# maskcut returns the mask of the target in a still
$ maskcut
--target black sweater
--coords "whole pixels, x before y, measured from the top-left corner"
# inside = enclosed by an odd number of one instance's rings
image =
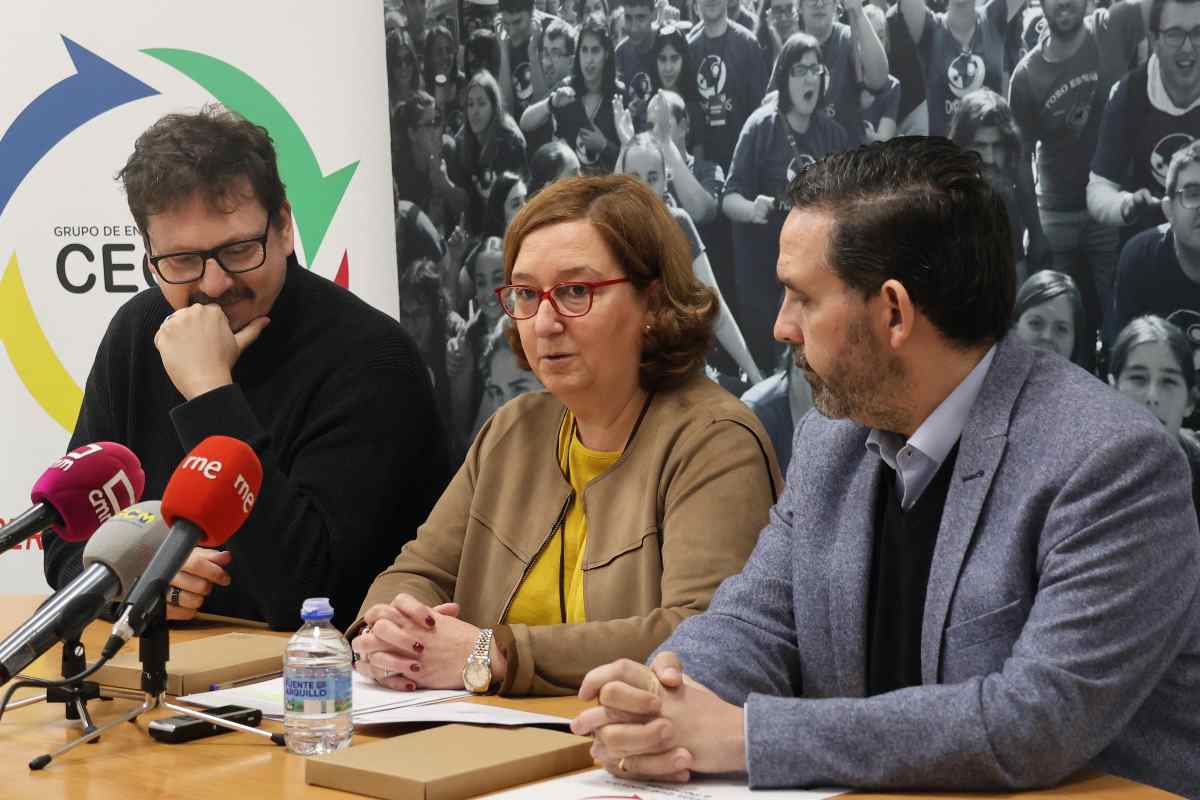
[[[184,402],[164,370],[152,338],[171,309],[156,287],[140,293],[118,310],[102,340],[86,386],[83,404],[69,447],[105,440],[125,444],[139,456],[146,474],[145,498],[159,499],[181,458],[207,436],[221,434],[249,442],[263,463],[263,483],[250,518],[222,547],[232,552],[231,586],[214,588],[201,611],[266,621],[275,629],[299,628],[301,601],[312,596],[331,596],[338,626],[352,622],[371,582],[416,532],[449,480],[449,459],[427,372],[414,344],[397,322],[329,281],[300,267],[289,258],[285,283],[269,315],[271,322],[233,367],[233,383]],[[44,567],[48,583],[59,589],[80,573],[83,546],[45,535]]]

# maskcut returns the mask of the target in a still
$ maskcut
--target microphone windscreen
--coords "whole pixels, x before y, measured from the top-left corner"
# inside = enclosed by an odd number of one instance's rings
[[[160,501],[152,500],[138,503],[125,509],[99,527],[85,547],[83,554],[83,562],[85,569],[95,563],[105,564],[115,573],[121,584],[120,595],[113,600],[119,601],[123,600],[135,582],[145,571],[151,560],[168,535],[169,529],[161,514]]]
[[[179,518],[191,522],[203,531],[205,537],[198,543],[202,546],[214,547],[224,543],[245,521],[252,510],[262,482],[262,466],[251,447],[242,441],[227,436],[210,436],[198,444],[182,461],[170,478],[162,502],[162,513],[168,525],[174,525]]]
[[[140,461],[134,453],[122,445],[112,442],[98,442],[83,446],[66,454],[47,469],[35,484],[31,493],[31,501],[35,504],[45,502],[57,511],[63,522],[52,526],[55,532],[66,541],[82,541],[89,538],[100,524],[112,518],[118,511],[139,501],[145,484],[145,476]]]

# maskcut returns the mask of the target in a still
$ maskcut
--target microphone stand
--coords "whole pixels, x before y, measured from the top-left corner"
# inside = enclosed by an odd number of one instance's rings
[[[92,742],[106,731],[125,722],[134,721],[139,716],[160,706],[169,710],[225,728],[268,738],[275,744],[285,746],[284,735],[249,726],[166,701],[167,675],[166,666],[169,660],[169,630],[167,626],[165,604],[159,603],[153,617],[139,638],[139,658],[142,664],[141,687],[141,704],[122,715],[98,727],[90,724],[90,719],[83,735],[52,752],[38,756],[29,762],[30,770],[42,770],[55,758],[86,742]]]
[[[46,693],[8,704],[11,710],[42,702],[63,704],[65,718],[70,721],[79,721],[85,733],[89,733],[96,729],[86,704],[91,700],[110,701],[117,697],[135,698],[141,695],[110,688],[102,689],[98,683],[84,680],[61,687],[48,687]],[[79,674],[87,668],[84,645],[80,639],[81,631],[75,631],[64,637],[61,661],[61,676],[67,678]]]

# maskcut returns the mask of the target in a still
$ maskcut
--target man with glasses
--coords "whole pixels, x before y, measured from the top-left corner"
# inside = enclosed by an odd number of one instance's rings
[[[1105,225],[1122,225],[1121,244],[1137,233],[1164,222],[1161,203],[1168,167],[1175,152],[1200,136],[1200,0],[1152,0],[1149,14],[1152,54],[1147,64],[1125,76],[1113,89],[1103,119],[1087,188],[1087,207],[1093,218]]]
[[[1115,318],[1110,333],[1114,334],[1135,317],[1151,314],[1166,318],[1181,310],[1200,312],[1200,139],[1176,152],[1168,168],[1166,188],[1162,202],[1167,224],[1139,233],[1126,244],[1121,253],[1116,291]]]
[[[428,514],[449,477],[447,448],[426,369],[412,341],[396,321],[297,263],[292,218],[269,133],[232,113],[211,106],[195,114],[165,116],[140,136],[120,176],[159,286],[136,295],[116,313],[97,351],[70,447],[98,440],[120,441],[139,455],[146,473],[146,497],[158,497],[183,456],[208,435],[225,435],[250,443],[264,466],[263,484],[252,516],[221,550],[195,548],[167,592],[168,619],[189,619],[199,611],[266,621],[276,629],[294,629],[302,600],[314,596],[331,596],[339,626],[350,622],[374,575],[387,565]],[[80,573],[82,545],[46,535],[44,571],[51,586],[62,587]]]
[[[540,30],[540,41],[537,48],[540,54],[540,79],[535,69],[534,83],[543,87],[542,93],[535,92],[534,102],[529,105],[518,119],[522,131],[526,138],[526,152],[531,155],[553,138],[553,116],[550,109],[550,95],[571,75],[577,34],[574,28],[561,19],[551,19]]]

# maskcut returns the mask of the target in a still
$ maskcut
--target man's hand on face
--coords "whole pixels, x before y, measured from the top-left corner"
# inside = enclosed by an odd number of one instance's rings
[[[169,378],[183,397],[189,401],[206,392],[232,383],[231,369],[244,350],[256,340],[270,320],[264,316],[256,318],[235,334],[232,330],[225,314],[217,304],[195,304],[174,312],[163,322],[155,336],[154,342]]]
[[[584,679],[578,695],[583,700],[598,700],[599,705],[577,715],[570,729],[577,735],[594,735],[593,757],[614,775],[662,781],[686,782],[693,772],[710,773],[746,772],[743,708],[726,702],[707,688],[685,676],[678,656],[670,652],[659,653],[649,668],[626,659],[593,669]]]

